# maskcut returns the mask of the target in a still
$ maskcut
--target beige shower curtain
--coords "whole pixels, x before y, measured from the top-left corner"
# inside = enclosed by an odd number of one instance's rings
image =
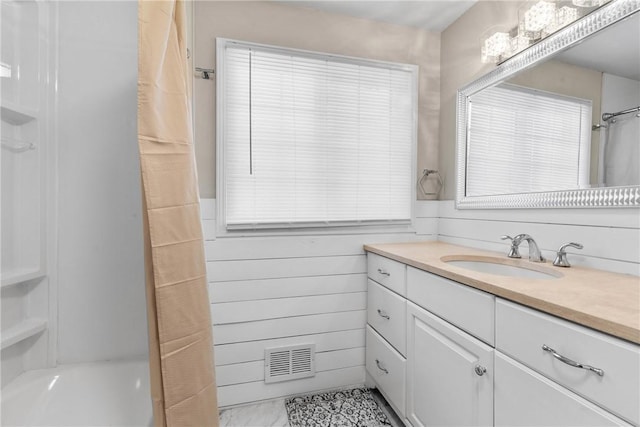
[[[142,174],[148,323],[149,327],[151,385],[155,426],[218,426],[218,417],[212,336],[196,173],[192,140],[189,73],[187,61],[185,5],[183,1],[157,1],[139,0],[138,31],[138,140]]]

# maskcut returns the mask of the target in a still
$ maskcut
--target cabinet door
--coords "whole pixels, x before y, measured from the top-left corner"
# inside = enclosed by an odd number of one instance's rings
[[[499,352],[495,353],[495,426],[628,426],[629,424],[571,392],[567,389],[538,374]]]
[[[407,303],[407,417],[414,427],[429,426],[472,426],[493,424],[493,349],[475,338],[412,303]]]

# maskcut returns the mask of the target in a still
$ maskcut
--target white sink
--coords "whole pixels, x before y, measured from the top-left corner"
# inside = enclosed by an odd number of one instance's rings
[[[525,261],[498,258],[482,256],[466,255],[454,255],[441,258],[442,261],[452,266],[458,267],[477,272],[517,278],[540,279],[545,280],[558,278],[564,276],[559,272],[540,264],[535,264]]]

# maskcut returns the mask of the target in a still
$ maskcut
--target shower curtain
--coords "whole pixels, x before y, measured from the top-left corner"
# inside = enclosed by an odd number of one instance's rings
[[[633,114],[629,114],[617,117],[609,122],[606,130],[605,161],[604,169],[605,173],[605,182],[607,186],[615,186],[640,185],[640,117]]]
[[[152,399],[155,426],[218,426],[218,417],[212,336],[196,173],[192,139],[189,71],[187,63],[185,3],[179,0],[148,1],[138,0],[138,141],[142,174],[147,302]]]

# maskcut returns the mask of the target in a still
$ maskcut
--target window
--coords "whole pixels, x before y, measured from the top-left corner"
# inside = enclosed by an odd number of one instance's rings
[[[588,187],[592,107],[591,101],[517,86],[504,84],[474,94],[470,99],[469,140],[467,146],[467,196],[481,196],[583,188]]]
[[[414,198],[413,171],[416,131],[416,66],[378,62],[218,39],[217,93],[218,102],[218,199],[223,203],[219,210],[227,229],[250,229],[410,223],[412,202]]]

